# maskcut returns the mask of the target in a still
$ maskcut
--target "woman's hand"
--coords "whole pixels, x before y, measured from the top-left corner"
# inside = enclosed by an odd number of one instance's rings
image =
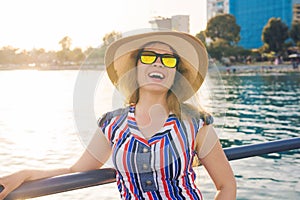
[[[23,170],[0,178],[0,187],[1,185],[5,188],[1,191],[1,186],[0,189],[0,200],[3,200],[7,195],[18,187],[26,181],[39,180],[37,179],[47,178],[64,174],[87,171],[90,170],[98,169],[106,162],[109,157],[111,153],[111,148],[107,140],[104,135],[100,129],[98,129],[95,134],[93,138],[89,144],[87,148],[82,155],[74,165],[69,168],[49,169],[42,170],[34,169]]]
[[[24,169],[23,171],[20,171],[0,178],[0,185],[4,186],[3,187],[3,189],[0,193],[0,200],[2,200],[11,192],[20,186],[27,178],[27,173]]]
[[[3,200],[7,195],[18,187],[26,181],[38,180],[39,179],[47,178],[64,174],[87,171],[95,169],[99,169],[105,163],[109,157],[111,152],[111,148],[103,133],[99,128],[95,134],[92,140],[82,155],[79,159],[74,165],[69,168],[49,169],[42,170],[34,169],[23,170],[0,178],[0,187],[1,185],[5,188],[1,191],[1,186],[0,189],[0,200]]]

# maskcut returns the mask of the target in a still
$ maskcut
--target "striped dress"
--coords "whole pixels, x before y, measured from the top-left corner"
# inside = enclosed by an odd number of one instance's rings
[[[192,117],[188,120],[179,120],[174,114],[170,114],[161,129],[155,134],[150,139],[146,140],[137,127],[135,116],[135,106],[129,106],[129,107],[113,111],[105,114],[99,121],[99,125],[112,147],[112,159],[117,172],[117,185],[122,199],[194,199],[202,199],[201,193],[195,184],[195,173],[192,167],[192,162],[195,155],[194,147],[196,135],[199,129],[204,125],[204,121],[209,121],[200,116]]]

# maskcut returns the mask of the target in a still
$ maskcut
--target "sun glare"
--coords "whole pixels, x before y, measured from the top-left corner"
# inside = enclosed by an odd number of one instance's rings
[[[169,0],[163,1],[153,0],[155,1],[143,0],[122,0],[104,1],[92,0],[78,1],[66,0],[62,1],[58,0],[48,0],[44,1],[32,0],[23,1],[23,0],[9,0],[0,2],[0,21],[1,25],[0,40],[0,47],[9,45],[18,48],[30,50],[34,48],[43,48],[47,50],[58,50],[60,47],[59,42],[63,37],[68,36],[71,38],[73,43],[72,48],[77,47],[85,48],[89,46],[95,47],[100,45],[105,34],[114,31],[124,32],[136,29],[150,27],[149,21],[155,16],[170,17],[173,15],[185,14],[190,15],[190,29],[192,34],[201,30],[205,21],[204,2],[197,0],[180,1],[175,3]]]

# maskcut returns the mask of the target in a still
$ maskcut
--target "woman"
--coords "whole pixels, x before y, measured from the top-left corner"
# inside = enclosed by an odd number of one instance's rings
[[[197,156],[210,175],[217,189],[216,199],[236,199],[236,184],[233,173],[216,134],[211,124],[213,120],[211,116],[184,102],[192,97],[202,84],[208,68],[208,57],[204,46],[198,39],[186,33],[167,31],[157,31],[125,37],[111,44],[106,51],[105,62],[110,80],[125,97],[128,106],[105,114],[98,121],[99,129],[80,159],[70,168],[50,170],[23,170],[0,179],[0,183],[5,189],[0,195],[0,200],[25,181],[49,177],[68,173],[85,171],[100,168],[106,161],[111,153],[114,166],[117,171],[117,185],[122,199],[202,199],[201,193],[195,184],[195,173],[192,167],[194,157]]]

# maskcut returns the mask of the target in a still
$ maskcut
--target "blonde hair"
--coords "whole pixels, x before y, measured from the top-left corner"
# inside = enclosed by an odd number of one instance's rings
[[[179,99],[173,91],[172,89],[176,87],[181,89],[179,90],[183,93],[187,91],[187,87],[192,87],[183,83],[188,81],[179,81],[177,80],[184,79],[188,80],[192,79],[191,73],[187,73],[186,69],[182,65],[182,64],[179,60],[179,63],[176,70],[177,70],[175,77],[176,82],[174,82],[172,86],[169,90],[167,94],[167,99],[166,99],[169,111],[175,114],[178,118],[182,119],[182,114],[187,115],[192,110],[197,113],[204,112],[200,105],[194,106],[183,102],[179,100]],[[124,94],[129,94],[126,96],[125,103],[128,105],[137,104],[139,100],[139,88],[137,80],[136,67],[137,61],[136,61],[135,66],[128,71],[130,71],[127,75],[123,76],[121,81],[119,82],[118,86],[123,93]],[[145,44],[138,50],[131,52],[130,56],[134,59],[137,60],[137,56],[139,52],[145,48],[145,47],[155,43],[160,43],[169,46],[173,53],[177,53],[171,46],[165,43],[158,41],[154,41]],[[199,78],[203,78],[200,75]],[[179,58],[182,59],[184,58]]]

